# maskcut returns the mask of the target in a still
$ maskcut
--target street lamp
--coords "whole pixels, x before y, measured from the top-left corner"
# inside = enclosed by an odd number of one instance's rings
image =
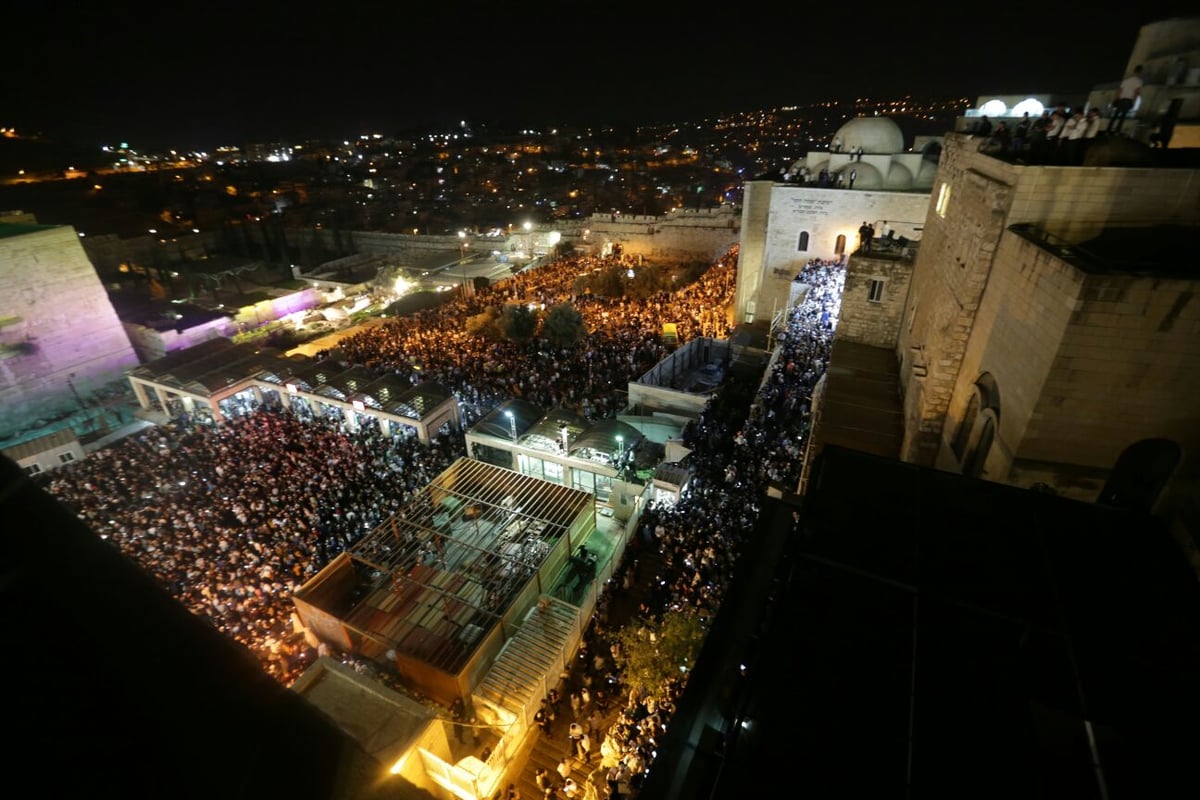
[[[460,241],[460,265],[462,268],[462,294],[465,301],[473,293],[469,291],[467,273],[466,267],[467,249],[470,243],[466,240],[467,235],[465,231],[459,229],[458,234]]]
[[[532,235],[532,223],[526,220],[523,224],[523,228],[526,234],[526,248],[528,256],[531,260],[533,258]]]
[[[517,442],[517,433],[515,419],[513,412],[507,409],[504,413],[509,420],[511,435],[514,442]]]

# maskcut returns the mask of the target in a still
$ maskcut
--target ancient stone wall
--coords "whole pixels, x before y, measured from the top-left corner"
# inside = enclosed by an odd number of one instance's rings
[[[894,349],[908,296],[912,267],[911,258],[872,257],[857,252],[848,261],[837,331],[837,338],[868,345]]]
[[[11,433],[38,418],[49,419],[57,412],[78,406],[74,392],[87,399],[95,389],[120,379],[125,369],[138,365],[137,357],[107,295],[73,228],[66,226],[55,226],[0,238],[0,329],[0,435]]]
[[[1075,498],[1093,500],[1122,450],[1142,439],[1165,438],[1187,447],[1196,440],[1193,399],[1200,388],[1200,314],[1193,299],[1197,282],[1086,272],[1007,228],[1013,223],[1032,222],[1077,242],[1117,224],[1138,227],[1165,222],[1194,222],[1198,189],[1190,170],[1035,168],[1008,165],[968,149],[969,138],[949,136],[912,278],[912,288],[897,342],[906,401],[905,459],[957,471],[963,468],[971,451],[964,421],[984,375],[998,401],[996,434],[983,466],[983,477],[1024,485],[1042,481]]]
[[[966,432],[959,432],[967,409],[983,376],[988,375],[999,398],[998,423],[995,438],[984,466],[983,478],[1006,481],[1014,458],[1025,456],[1023,444],[1030,424],[1082,288],[1085,277],[1080,271],[1013,233],[1003,235],[996,252],[988,288],[979,305],[954,388],[941,438],[936,466],[958,472],[965,458]],[[964,440],[957,453],[953,442],[958,435]]]
[[[902,459],[924,465],[934,465],[939,449],[944,417],[950,404],[969,337],[992,266],[992,260],[1013,198],[1012,185],[973,168],[969,158],[951,142],[943,154],[936,187],[923,228],[923,235],[913,270],[909,304],[900,331],[897,354],[901,364],[901,381],[906,400],[905,438],[901,451]],[[920,379],[920,403],[912,400],[916,387],[909,384]]]

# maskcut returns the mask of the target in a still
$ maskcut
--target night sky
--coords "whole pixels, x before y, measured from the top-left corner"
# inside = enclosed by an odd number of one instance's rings
[[[1120,80],[1141,24],[1195,14],[1195,3],[1148,0],[1113,9],[1058,3],[889,4],[893,11],[878,12],[879,4],[789,4],[790,13],[769,12],[766,5],[635,4],[493,3],[482,8],[446,1],[419,7],[407,2],[294,4],[230,3],[98,4],[31,3],[5,10],[5,84],[0,96],[0,126],[99,143],[128,142],[140,150],[158,147],[205,148],[252,141],[450,128],[460,120],[489,125],[611,124],[699,120],[723,113],[856,97],[977,97],[988,92],[1085,94],[1095,83]]]

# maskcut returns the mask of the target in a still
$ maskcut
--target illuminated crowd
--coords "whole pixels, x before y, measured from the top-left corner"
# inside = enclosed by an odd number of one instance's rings
[[[499,284],[430,309],[367,328],[338,342],[336,353],[324,353],[375,371],[387,371],[412,381],[433,380],[453,390],[470,412],[484,413],[503,401],[517,396],[543,408],[569,408],[592,420],[612,416],[624,409],[628,382],[642,375],[670,352],[662,337],[664,323],[675,323],[680,344],[701,335],[722,339],[732,331],[727,311],[734,292],[736,253],[728,254],[707,270],[695,283],[673,292],[662,292],[646,300],[599,297],[577,291],[578,278],[614,264],[613,260],[590,256],[565,258],[519,274]],[[469,333],[464,322],[490,306],[519,303],[547,309],[568,302],[580,313],[589,334],[577,349],[556,348],[539,336],[522,345]]]
[[[679,503],[650,505],[639,518],[639,546],[658,553],[660,568],[652,575],[636,560],[626,565],[601,596],[596,615],[585,636],[585,647],[600,653],[614,646],[608,630],[607,609],[614,593],[642,586],[644,597],[636,613],[643,623],[659,620],[666,611],[695,613],[708,620],[716,614],[732,578],[735,561],[745,536],[755,529],[765,488],[773,483],[793,492],[796,487],[809,428],[811,396],[827,364],[840,309],[845,267],[840,261],[812,260],[796,279],[808,287],[803,300],[793,309],[776,346],[768,376],[753,397],[718,396],[684,432],[692,476]],[[601,766],[610,796],[636,791],[652,762],[685,681],[677,678],[651,692],[627,695],[601,739]],[[597,665],[590,668],[585,654],[566,685],[600,685],[620,697],[620,676]],[[557,797],[562,787],[551,782],[545,798]]]
[[[300,420],[283,409],[260,408],[216,428],[176,425],[151,428],[42,478],[44,485],[95,530],[137,561],[188,607],[252,650],[269,673],[289,685],[317,655],[298,634],[291,597],[298,587],[379,522],[397,510],[465,451],[461,431],[441,434],[430,446],[404,435],[384,436],[373,425],[351,432],[329,419]],[[733,250],[692,284],[642,300],[581,295],[577,278],[614,261],[583,256],[561,259],[445,305],[367,328],[342,340],[332,357],[418,382],[432,379],[455,391],[466,407],[480,414],[517,395],[545,408],[568,406],[595,420],[623,411],[626,386],[671,352],[662,337],[664,321],[675,322],[680,344],[700,335],[728,337],[737,255]],[[809,287],[805,300],[792,311],[760,391],[739,407],[715,401],[684,432],[693,476],[678,504],[650,504],[639,523],[640,546],[658,551],[659,575],[636,575],[637,565],[622,565],[621,573],[650,587],[639,613],[648,620],[682,608],[711,619],[720,607],[743,537],[755,527],[761,498],[770,483],[795,489],[806,441],[812,393],[828,362],[844,276],[842,263],[812,261],[797,279]],[[578,676],[614,705],[615,721],[602,734],[599,749],[610,789],[635,788],[654,759],[655,741],[670,720],[682,679],[642,696],[620,694],[620,676],[600,657]],[[575,349],[554,348],[538,336],[523,346],[467,333],[464,320],[494,304],[519,303],[548,308],[566,301],[582,312],[588,335]],[[598,657],[610,648],[605,613],[618,581],[606,586],[586,641]],[[548,782],[547,798],[562,788]]]
[[[293,682],[316,656],[292,626],[292,593],[374,525],[404,506],[411,497],[466,451],[461,437],[441,436],[429,448],[413,437],[386,437],[366,429],[350,436],[327,420],[301,421],[290,414],[263,409],[218,427],[155,426],[45,476],[47,490],[75,511],[90,527],[140,564],[189,609],[250,649],[268,672],[286,684]]]

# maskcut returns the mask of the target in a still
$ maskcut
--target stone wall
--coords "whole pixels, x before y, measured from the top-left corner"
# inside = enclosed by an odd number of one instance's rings
[[[583,224],[559,225],[565,240],[580,234],[586,228],[588,241],[602,246],[606,243],[620,243],[626,255],[639,256],[657,263],[714,262],[738,243],[741,233],[741,213],[738,207],[727,205],[707,210],[676,210],[661,216],[595,214]]]
[[[1185,458],[1196,455],[1187,449],[1200,441],[1200,423],[1197,419],[1200,393],[1200,304],[1197,300],[1198,282],[1122,276],[1089,276],[1065,332],[1018,455],[1027,460],[1049,459],[1056,453],[1071,452],[1073,463],[1110,469],[1125,448],[1146,438],[1165,438],[1184,446]]]
[[[956,468],[958,463],[945,451],[981,371],[1009,364],[999,389],[1006,402],[997,439],[984,470],[987,476],[1003,481],[1015,460],[1038,460],[1049,455],[1023,451],[1024,423],[1014,427],[1018,419],[1032,419],[1040,376],[1050,379],[1041,353],[1055,351],[1058,338],[1067,335],[1058,318],[1070,299],[1074,278],[1064,277],[1073,267],[1050,267],[1055,260],[1039,248],[1013,242],[1004,260],[993,260],[1001,241],[1013,236],[1005,230],[1014,223],[1031,222],[1071,241],[1083,241],[1107,227],[1194,223],[1200,203],[1200,185],[1193,170],[1071,167],[1033,167],[1009,164],[977,152],[971,137],[948,134],[912,277],[909,305],[901,322],[897,350],[906,405],[904,460]],[[1005,306],[985,320],[976,320],[985,287]],[[1043,317],[1018,340],[1013,329],[1031,309],[1044,309]],[[1110,462],[1107,453],[1080,454],[1069,461],[1093,467]],[[1009,407],[1009,398],[1020,396],[1004,390],[1006,384],[1026,397],[1027,408]],[[968,365],[963,365],[969,338],[979,350]]]
[[[145,363],[161,358],[169,353],[193,347],[212,339],[231,336],[238,330],[228,316],[178,331],[174,329],[159,330],[152,327],[130,322],[122,323],[140,361]]]
[[[78,406],[70,385],[85,399],[99,387],[120,380],[125,369],[137,365],[137,357],[75,230],[68,226],[49,226],[32,232],[0,238],[0,323],[0,343],[6,346],[0,353],[0,435],[25,426],[37,418],[44,419]]]
[[[992,265],[992,258],[1013,198],[1011,185],[975,169],[964,151],[953,145],[964,137],[949,136],[942,157],[937,186],[924,223],[923,235],[913,269],[909,305],[900,329],[896,352],[901,365],[901,383],[907,402],[902,459],[924,465],[935,464],[945,415],[948,410],[967,342]],[[920,402],[911,402],[914,378],[921,381]],[[939,206],[938,199],[942,186],[949,186],[949,201]]]
[[[837,333],[839,339],[878,347],[895,348],[909,290],[913,261],[909,258],[873,257],[857,252],[848,260]],[[870,296],[873,281],[881,282],[879,299],[873,301]]]
[[[1014,458],[1029,456],[1025,443],[1030,424],[1084,282],[1083,273],[1045,252],[1038,246],[1010,233],[1001,238],[987,290],[980,304],[956,380],[941,439],[937,467],[959,472],[965,453],[955,453],[952,445],[977,384],[985,373],[995,383],[1000,401],[996,435],[981,476],[998,481],[1007,481]]]
[[[1185,459],[1197,457],[1193,449],[1200,436],[1195,411],[1200,385],[1200,304],[1195,302],[1196,282],[1128,276],[1088,275],[1010,232],[1001,241],[989,287],[979,311],[954,394],[937,466],[957,471],[962,462],[950,446],[980,375],[987,373],[995,382],[1000,400],[998,432],[984,467],[984,477],[1024,486],[1042,482],[1065,496],[1093,502],[1121,453],[1139,440],[1165,438],[1183,446]]]

